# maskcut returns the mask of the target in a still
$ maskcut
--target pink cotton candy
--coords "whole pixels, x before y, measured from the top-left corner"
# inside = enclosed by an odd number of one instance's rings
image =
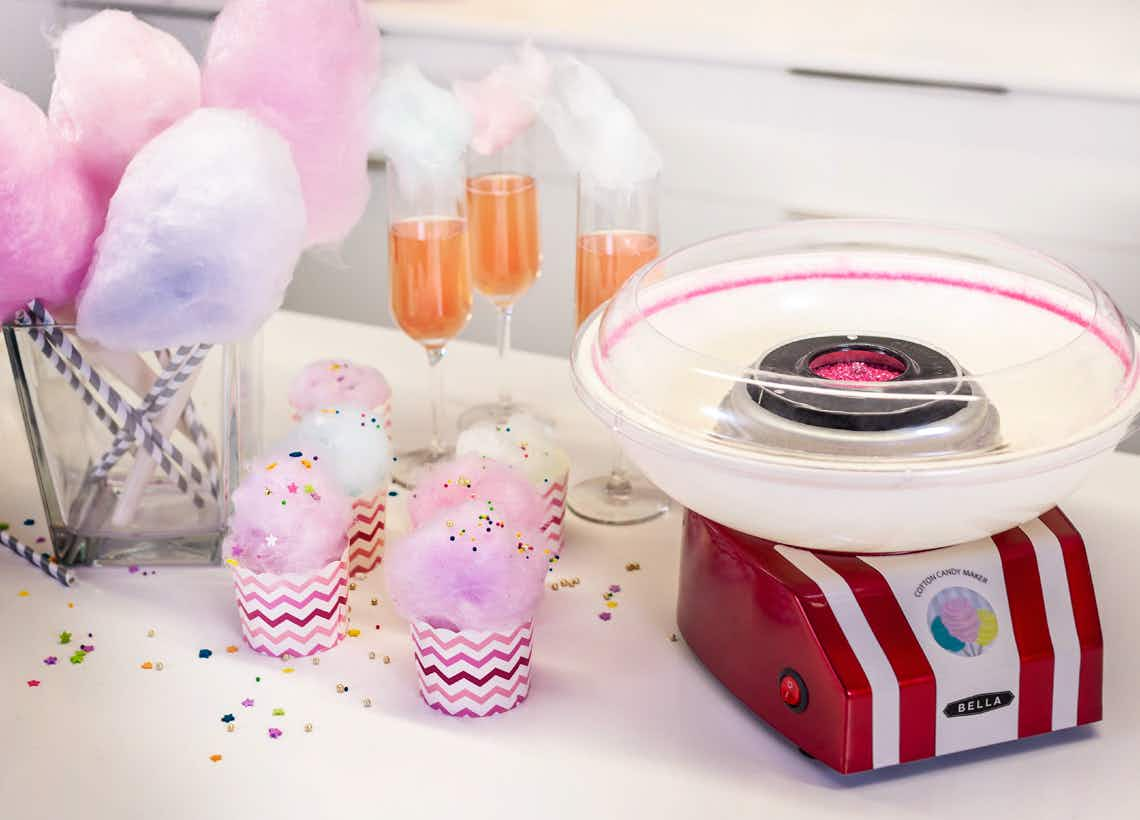
[[[342,359],[314,361],[300,371],[291,384],[288,398],[293,409],[300,414],[327,407],[350,407],[369,410],[379,407],[391,399],[391,388],[379,370],[369,366],[356,364]]]
[[[488,155],[503,149],[532,125],[550,80],[551,70],[543,54],[528,43],[520,48],[516,60],[499,66],[478,82],[457,81],[452,85],[455,95],[472,116],[474,125],[471,147],[480,154]]]
[[[484,512],[490,511],[504,519],[517,529],[538,529],[544,522],[545,504],[541,496],[524,474],[490,459],[472,454],[438,465],[420,478],[408,502],[408,510],[413,526],[419,526],[448,510],[473,502],[482,503]]]
[[[359,0],[230,0],[218,16],[211,35],[203,75],[203,92],[207,105],[245,109],[282,133],[291,145],[300,176],[309,217],[308,243],[340,242],[362,215],[370,193],[367,171],[368,135],[368,100],[377,81],[380,57],[379,29]]]
[[[539,531],[518,527],[498,511],[490,512],[484,502],[472,501],[439,513],[387,547],[384,563],[390,596],[398,612],[408,620],[424,620],[440,628],[485,630],[511,628],[532,619],[543,592],[545,578],[558,560]]]
[[[145,23],[127,12],[104,10],[66,29],[58,40],[54,82],[49,107],[49,118],[67,140],[74,144],[85,172],[103,201],[110,199],[130,159],[151,139],[201,104],[200,72],[194,58],[173,36]]]
[[[52,128],[43,112],[27,97],[0,84],[0,322],[33,298],[40,298],[51,308],[73,302],[83,281],[103,219],[102,209],[78,166],[72,149]]]
[[[227,557],[253,572],[287,573],[317,570],[340,557],[346,547],[346,532],[352,518],[352,501],[321,466],[319,454],[293,451],[260,459],[232,495],[233,510],[224,547]]]

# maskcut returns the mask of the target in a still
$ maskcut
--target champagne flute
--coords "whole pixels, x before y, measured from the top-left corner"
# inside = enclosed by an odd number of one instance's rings
[[[655,176],[631,186],[617,188],[604,186],[581,174],[578,181],[578,220],[576,254],[576,313],[579,326],[600,306],[611,297],[634,272],[657,257],[659,252],[658,229],[659,179]],[[575,484],[568,493],[567,506],[582,518],[603,524],[633,524],[657,518],[669,509],[669,499],[659,489],[632,474],[619,447],[610,473]]]
[[[511,396],[509,363],[511,318],[515,303],[534,283],[541,273],[541,262],[533,127],[493,154],[483,155],[473,150],[469,152],[466,186],[472,278],[475,289],[488,298],[497,309],[497,344],[499,360],[499,393],[497,401],[471,407],[459,417],[460,430],[487,419],[501,425],[520,409]]]
[[[404,178],[391,163],[388,170],[390,308],[395,321],[408,336],[422,345],[427,353],[431,380],[431,436],[427,446],[398,454],[393,475],[398,484],[413,488],[420,472],[451,454],[441,439],[443,404],[442,362],[447,342],[460,333],[470,319],[472,298],[464,188],[465,175],[462,162],[457,162],[454,168],[416,176],[414,183]]]

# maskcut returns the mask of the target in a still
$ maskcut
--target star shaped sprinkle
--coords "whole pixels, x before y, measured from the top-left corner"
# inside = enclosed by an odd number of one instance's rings
[[[290,494],[296,494],[298,491],[298,486],[295,482],[291,482],[286,488]]]
[[[64,631],[59,634],[59,644],[64,645],[70,643],[72,636],[70,632]]]
[[[268,730],[268,734],[271,739],[275,739],[279,738],[282,734],[282,730],[278,728],[270,727]]]
[[[255,706],[255,701],[250,698],[245,698],[241,703],[242,706],[248,708]]]
[[[49,656],[43,659],[44,664],[49,666],[53,666],[57,664],[58,660],[57,656]]]
[[[271,548],[276,546],[278,539],[274,534],[268,534],[265,539],[265,545]]]

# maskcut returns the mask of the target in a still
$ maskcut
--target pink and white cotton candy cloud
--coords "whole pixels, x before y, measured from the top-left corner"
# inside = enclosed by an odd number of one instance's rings
[[[203,72],[204,104],[245,110],[286,136],[301,177],[309,217],[308,244],[341,241],[362,215],[370,195],[367,160],[369,141],[368,102],[377,82],[380,63],[380,31],[359,0],[229,0],[219,15],[212,30]]]
[[[346,532],[352,517],[352,503],[321,465],[319,454],[293,451],[261,459],[233,493],[233,511],[229,521],[229,530],[223,548],[227,558],[254,572],[290,573],[318,570],[341,556],[346,548]]]
[[[90,263],[93,246],[103,224],[103,210],[79,166],[73,150],[52,127],[41,110],[24,95],[0,84],[0,321],[6,320],[31,298],[39,298],[54,308],[74,301]]]
[[[545,506],[539,493],[523,473],[475,453],[439,465],[424,474],[418,481],[415,489],[408,500],[409,517],[413,526],[420,526],[448,510],[473,502],[491,505],[496,513],[519,529],[536,529],[544,523]]]
[[[48,115],[61,134],[74,145],[86,174],[104,204],[110,198],[130,160],[148,141],[201,104],[200,69],[192,56],[173,36],[143,22],[126,11],[105,10],[67,28],[58,39],[54,81]]]
[[[288,398],[293,410],[301,414],[326,407],[349,407],[371,410],[379,407],[391,399],[391,387],[381,372],[375,368],[341,359],[327,359],[313,362],[303,368],[290,385]]]
[[[244,112],[205,108],[195,111],[148,143],[131,161],[110,204],[105,227],[78,303],[78,333],[114,351],[146,351],[199,343],[219,344],[236,341],[253,333],[280,306],[303,247],[306,219],[300,181],[285,139]]]
[[[519,49],[516,60],[500,65],[479,81],[458,81],[452,84],[455,95],[472,116],[474,127],[471,146],[478,154],[489,155],[503,149],[529,128],[534,122],[550,81],[551,69],[544,55],[527,42]]]

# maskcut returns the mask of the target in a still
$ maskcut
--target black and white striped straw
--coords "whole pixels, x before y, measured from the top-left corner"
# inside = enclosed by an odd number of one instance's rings
[[[43,572],[56,580],[64,586],[73,586],[76,582],[76,577],[71,570],[53,561],[49,552],[38,553],[32,548],[10,535],[5,531],[0,530],[0,542],[17,555],[24,558],[27,562],[37,567]]]

